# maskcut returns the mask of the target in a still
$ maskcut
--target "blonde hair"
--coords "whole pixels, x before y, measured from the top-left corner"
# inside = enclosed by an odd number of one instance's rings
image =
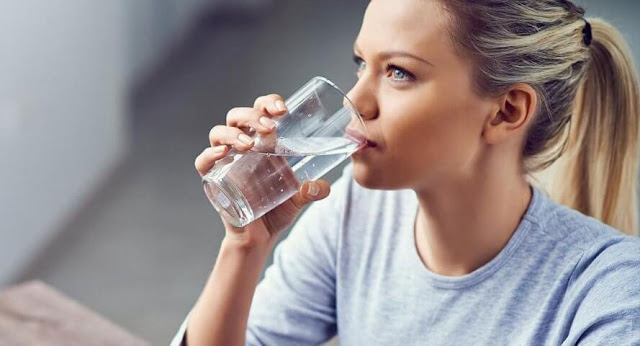
[[[527,83],[535,89],[540,101],[540,106],[528,133],[523,150],[523,170],[541,184],[556,201],[602,221],[630,235],[638,233],[638,203],[637,198],[639,121],[640,115],[638,80],[629,49],[622,35],[612,26],[600,18],[583,18],[584,10],[567,0],[443,0],[442,4],[451,14],[453,40],[460,53],[473,59],[475,68],[474,82],[478,93],[486,95],[498,95],[515,83]]]

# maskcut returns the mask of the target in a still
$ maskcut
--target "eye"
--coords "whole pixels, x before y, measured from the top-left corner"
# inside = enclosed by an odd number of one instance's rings
[[[390,64],[387,66],[387,70],[391,72],[391,76],[393,80],[400,81],[411,81],[415,79],[415,76],[409,72],[404,69],[394,65]]]
[[[394,69],[393,72],[393,76],[395,79],[399,79],[402,80],[407,78],[408,77],[406,73],[404,71],[396,69]]]
[[[362,71],[365,69],[366,65],[365,61],[361,58],[355,55],[353,57],[353,61],[355,62],[357,66],[356,71],[356,75],[357,75]]]

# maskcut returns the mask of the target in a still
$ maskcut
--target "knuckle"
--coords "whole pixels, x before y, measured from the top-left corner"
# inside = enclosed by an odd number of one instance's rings
[[[196,169],[196,170],[200,171],[201,170],[202,162],[202,154],[201,154],[197,156],[194,161],[194,165]]]
[[[230,127],[239,126],[244,126],[259,118],[262,114],[258,111],[253,108],[243,108],[245,109],[238,108],[234,108],[227,113],[227,123]]]
[[[301,210],[305,205],[309,203],[309,201],[306,196],[302,195],[298,198],[293,200],[293,205],[297,208],[295,209]]]
[[[228,127],[227,130],[228,130],[226,133],[227,135],[235,137],[239,135],[240,133],[244,133],[242,130],[236,127]]]
[[[264,100],[266,96],[260,96],[256,98],[254,104],[254,108],[258,107],[265,102],[264,101]]]
[[[220,130],[220,125],[215,125],[217,126],[212,127],[210,131],[209,132],[209,138],[211,139],[215,137]]]
[[[254,106],[255,108],[268,105],[278,100],[283,100],[281,96],[278,94],[273,93],[271,94],[265,95],[258,97],[255,101]]]
[[[243,114],[242,120],[244,123],[248,123],[259,118],[259,117],[262,113],[259,111],[255,109],[248,109],[244,115]]]
[[[234,117],[238,115],[237,114],[238,108],[237,107],[229,110],[226,115],[226,118],[229,119]]]

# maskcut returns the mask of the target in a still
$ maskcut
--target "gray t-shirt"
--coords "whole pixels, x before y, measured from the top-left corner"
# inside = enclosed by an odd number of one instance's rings
[[[640,345],[640,239],[624,235],[599,221],[554,203],[540,190],[534,187],[532,200],[520,224],[504,249],[491,261],[468,275],[453,277],[442,276],[429,271],[420,260],[414,243],[413,228],[419,202],[412,190],[389,191],[364,189],[353,180],[351,169],[348,165],[328,198],[313,204],[300,218],[289,235],[275,250],[273,265],[267,269],[264,280],[258,285],[251,309],[247,333],[247,345],[320,345],[338,333],[341,345],[570,345]],[[183,327],[174,340],[182,339]]]

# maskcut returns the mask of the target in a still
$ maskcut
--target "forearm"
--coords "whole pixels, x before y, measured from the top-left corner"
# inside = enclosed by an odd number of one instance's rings
[[[190,315],[187,330],[187,341],[189,346],[198,345],[244,345],[248,317],[252,299],[261,272],[272,246],[271,244],[260,246],[245,246],[226,239],[222,243],[220,251],[213,270],[203,290]]]

